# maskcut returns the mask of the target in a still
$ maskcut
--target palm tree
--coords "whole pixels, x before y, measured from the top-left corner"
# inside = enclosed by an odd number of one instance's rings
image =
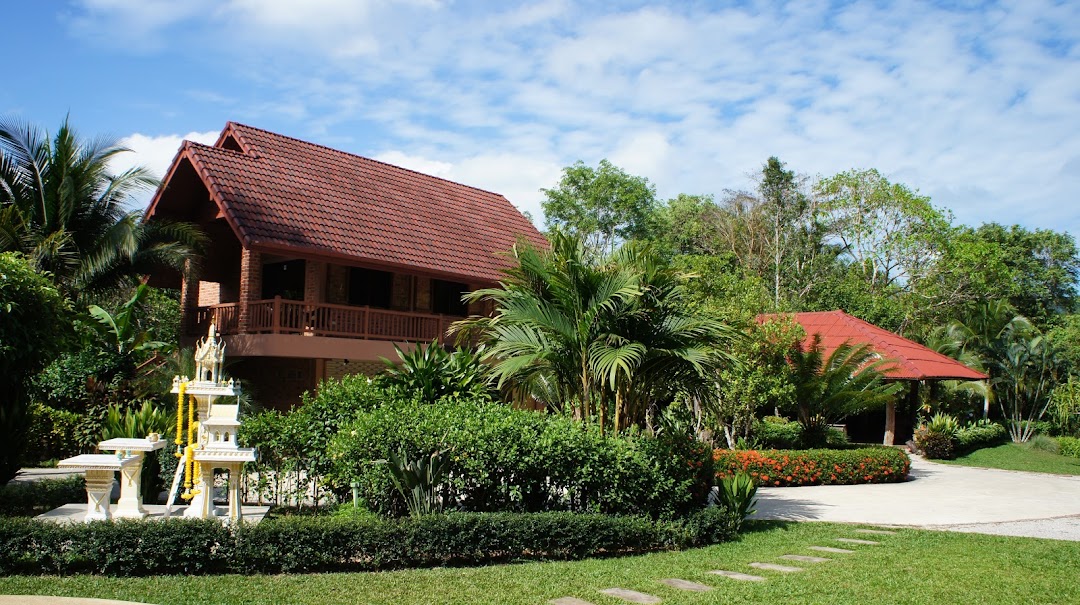
[[[1025,442],[1033,435],[1035,421],[1042,417],[1049,405],[1053,379],[1057,368],[1057,360],[1052,346],[1028,319],[1016,313],[1015,308],[1005,300],[984,302],[963,321],[955,320],[935,330],[937,350],[970,364],[987,373],[990,377],[981,391],[984,396],[984,418],[988,415],[991,402],[998,401],[1003,415],[1009,422],[1010,437],[1016,442]]]
[[[140,212],[128,209],[135,194],[155,188],[159,182],[142,166],[116,174],[109,172],[109,161],[129,150],[106,138],[81,139],[66,119],[51,140],[45,132],[13,119],[0,119],[0,251],[24,252],[36,269],[50,272],[61,290],[73,297],[135,283],[138,277],[158,268],[184,269],[186,261],[194,261],[207,240],[195,226],[186,223],[142,222]]]
[[[827,426],[850,415],[885,404],[893,398],[902,387],[899,383],[885,381],[883,373],[893,362],[879,357],[868,344],[856,345],[845,342],[825,357],[819,335],[815,335],[809,346],[798,343],[789,354],[795,385],[795,397],[798,407],[797,417],[804,429],[804,440],[823,440]]]
[[[576,417],[589,422],[595,415],[602,429],[618,430],[643,422],[650,404],[661,402],[677,389],[698,388],[708,383],[709,365],[720,359],[726,326],[713,319],[693,317],[687,313],[686,296],[677,274],[660,262],[648,246],[629,243],[609,258],[593,258],[580,239],[556,230],[549,235],[550,250],[539,250],[523,243],[511,252],[517,265],[508,270],[501,287],[479,290],[468,295],[470,302],[493,301],[496,311],[492,317],[474,317],[454,325],[453,330],[479,338],[485,360],[491,361],[500,389],[508,385],[526,392],[554,408],[571,410]]]

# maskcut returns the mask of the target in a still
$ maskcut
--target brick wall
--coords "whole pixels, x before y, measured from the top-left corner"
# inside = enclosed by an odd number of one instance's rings
[[[346,304],[348,300],[348,279],[349,271],[348,267],[342,265],[330,264],[327,269],[326,302],[334,304]]]
[[[262,262],[260,253],[244,248],[241,253],[240,285],[239,300],[241,307],[238,321],[240,334],[248,332],[251,324],[251,316],[245,302],[257,300],[261,297],[262,289]]]
[[[405,275],[394,273],[392,280],[391,307],[393,310],[406,311],[410,310],[411,305],[412,283],[412,276]]]
[[[431,289],[431,278],[416,277],[415,300],[415,310],[419,312],[431,312],[432,308]]]
[[[315,373],[315,360],[267,357],[254,357],[244,359],[229,367],[229,374],[233,377],[241,380],[242,387],[249,392],[258,404],[274,409],[285,410],[299,404],[303,391],[314,391],[317,384]]]
[[[305,282],[304,301],[309,302],[325,302],[327,263],[309,260],[305,264]]]
[[[209,306],[222,303],[220,283],[216,282],[200,281],[198,295],[198,306]]]
[[[348,375],[362,374],[368,376],[374,376],[384,371],[385,365],[380,361],[350,361],[347,363],[341,359],[329,359],[325,361],[325,372],[324,379],[339,379]]]

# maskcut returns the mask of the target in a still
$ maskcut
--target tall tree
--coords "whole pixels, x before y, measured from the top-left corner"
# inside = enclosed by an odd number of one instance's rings
[[[108,163],[128,150],[105,138],[81,139],[66,119],[52,138],[39,129],[13,119],[0,119],[0,251],[18,251],[24,253],[36,269],[49,272],[63,292],[70,296],[107,290],[120,285],[133,285],[139,276],[161,267],[183,270],[186,261],[195,260],[206,239],[196,227],[187,223],[141,222],[140,212],[128,208],[136,193],[154,188],[158,181],[141,166],[112,175]]]
[[[816,188],[830,235],[840,242],[844,255],[863,273],[870,288],[877,293],[890,286],[907,283],[924,275],[939,257],[941,246],[949,232],[949,218],[932,206],[929,199],[904,185],[891,183],[875,169],[847,171],[819,181]]]
[[[564,169],[561,180],[555,188],[541,190],[547,197],[542,203],[547,229],[558,228],[581,237],[590,250],[604,254],[612,252],[623,241],[646,238],[650,233],[657,205],[654,186],[644,177],[632,176],[604,158],[595,169],[580,161]]]
[[[781,264],[791,245],[794,238],[793,227],[799,218],[805,213],[806,199],[798,190],[794,171],[786,170],[784,164],[775,155],[768,159],[763,167],[758,188],[772,225],[772,236],[770,244],[772,260],[774,295],[774,309],[780,309]]]
[[[1047,326],[1055,315],[1075,312],[1077,308],[1077,288],[1080,283],[1080,257],[1075,240],[1067,233],[1041,229],[1029,230],[1018,225],[1008,227],[995,223],[987,223],[974,230],[974,236],[985,243],[999,248],[1008,273],[997,286],[1007,293],[1010,301],[1020,314],[1042,327]]]

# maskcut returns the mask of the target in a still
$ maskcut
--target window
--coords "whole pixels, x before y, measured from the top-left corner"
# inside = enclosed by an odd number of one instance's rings
[[[390,272],[355,267],[350,268],[349,277],[348,304],[352,305],[365,306],[387,309],[391,307],[391,299],[393,276]]]
[[[467,306],[461,299],[462,295],[468,291],[468,287],[461,283],[432,279],[432,309],[436,313],[460,316],[468,315]]]
[[[262,300],[271,299],[280,295],[283,299],[304,300],[305,274],[305,260],[299,259],[290,261],[269,263],[262,266]]]

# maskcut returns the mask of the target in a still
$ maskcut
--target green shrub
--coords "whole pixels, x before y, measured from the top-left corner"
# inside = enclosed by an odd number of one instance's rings
[[[17,474],[26,448],[29,423],[28,411],[31,401],[28,395],[31,378],[64,350],[71,335],[70,305],[49,279],[48,275],[39,273],[23,255],[3,251],[0,255],[0,484],[6,483]]]
[[[1068,437],[1058,437],[1059,449],[1059,455],[1080,458],[1080,438]]]
[[[321,383],[315,396],[305,392],[302,397],[302,404],[288,412],[266,411],[245,418],[238,437],[244,445],[259,449],[259,460],[248,467],[257,477],[253,483],[254,494],[249,497],[281,504],[289,503],[300,504],[304,502],[309,485],[313,485],[317,502],[326,496],[323,479],[332,468],[333,462],[328,452],[329,440],[361,411],[378,407],[386,401],[401,397],[394,391],[380,387],[363,375],[350,375],[337,380],[328,380]]]
[[[374,462],[388,457],[391,449],[402,449],[413,455],[444,449],[452,456],[450,478],[441,493],[444,502],[454,502],[459,510],[533,512],[551,510],[674,517],[684,515],[704,504],[712,479],[707,446],[687,435],[665,432],[655,438],[642,435],[604,436],[596,426],[585,426],[567,417],[513,409],[504,405],[472,400],[448,400],[433,404],[395,401],[363,413],[333,440],[330,451],[336,463],[332,479],[343,497],[352,481],[359,482],[361,497],[376,510],[393,514],[402,512],[386,468]]]
[[[757,449],[796,449],[802,444],[802,424],[782,417],[774,416],[768,416],[755,423],[753,430],[753,441]]]
[[[917,428],[914,434],[914,441],[917,447],[926,458],[933,459],[954,459],[956,456],[956,439],[955,435],[931,431],[927,426]]]
[[[57,409],[38,403],[30,405],[27,445],[23,457],[24,463],[32,465],[47,460],[70,457],[80,452],[81,448],[76,435],[81,418],[78,414],[65,410]]]
[[[1009,438],[1008,431],[1003,425],[986,421],[981,421],[962,428],[956,433],[955,442],[955,449],[956,455],[963,455],[979,449],[996,446],[1005,443]]]
[[[916,446],[927,458],[936,459],[952,459],[956,457],[957,451],[958,434],[960,430],[960,425],[957,419],[950,415],[939,412],[933,416],[931,420],[921,426],[915,431],[914,438]]]
[[[897,448],[874,447],[857,449],[837,450],[832,449],[747,451],[737,450],[715,450],[714,457],[717,481],[721,481],[738,473],[747,473],[761,486],[789,487],[807,485],[845,485],[871,483],[899,482],[905,480],[910,469],[910,460],[906,453]]]
[[[208,574],[354,571],[451,565],[477,565],[516,560],[580,559],[588,556],[626,554],[703,545],[735,538],[739,519],[724,508],[712,507],[677,521],[653,521],[646,518],[558,512],[532,514],[496,513],[456,513],[409,518],[295,516],[230,527],[211,521],[173,519],[161,522],[118,521],[63,525],[26,519],[0,519],[0,574],[93,573],[112,575]]]
[[[493,379],[490,367],[482,362],[479,355],[469,350],[460,348],[449,351],[435,340],[425,345],[417,346],[407,353],[394,345],[398,358],[396,362],[383,358],[386,368],[375,380],[378,384],[396,389],[424,402],[433,402],[446,397],[489,397],[493,394],[492,385]]]
[[[86,501],[85,483],[81,476],[59,479],[51,479],[22,483],[10,483],[0,487],[0,516],[34,516],[66,504]]]

